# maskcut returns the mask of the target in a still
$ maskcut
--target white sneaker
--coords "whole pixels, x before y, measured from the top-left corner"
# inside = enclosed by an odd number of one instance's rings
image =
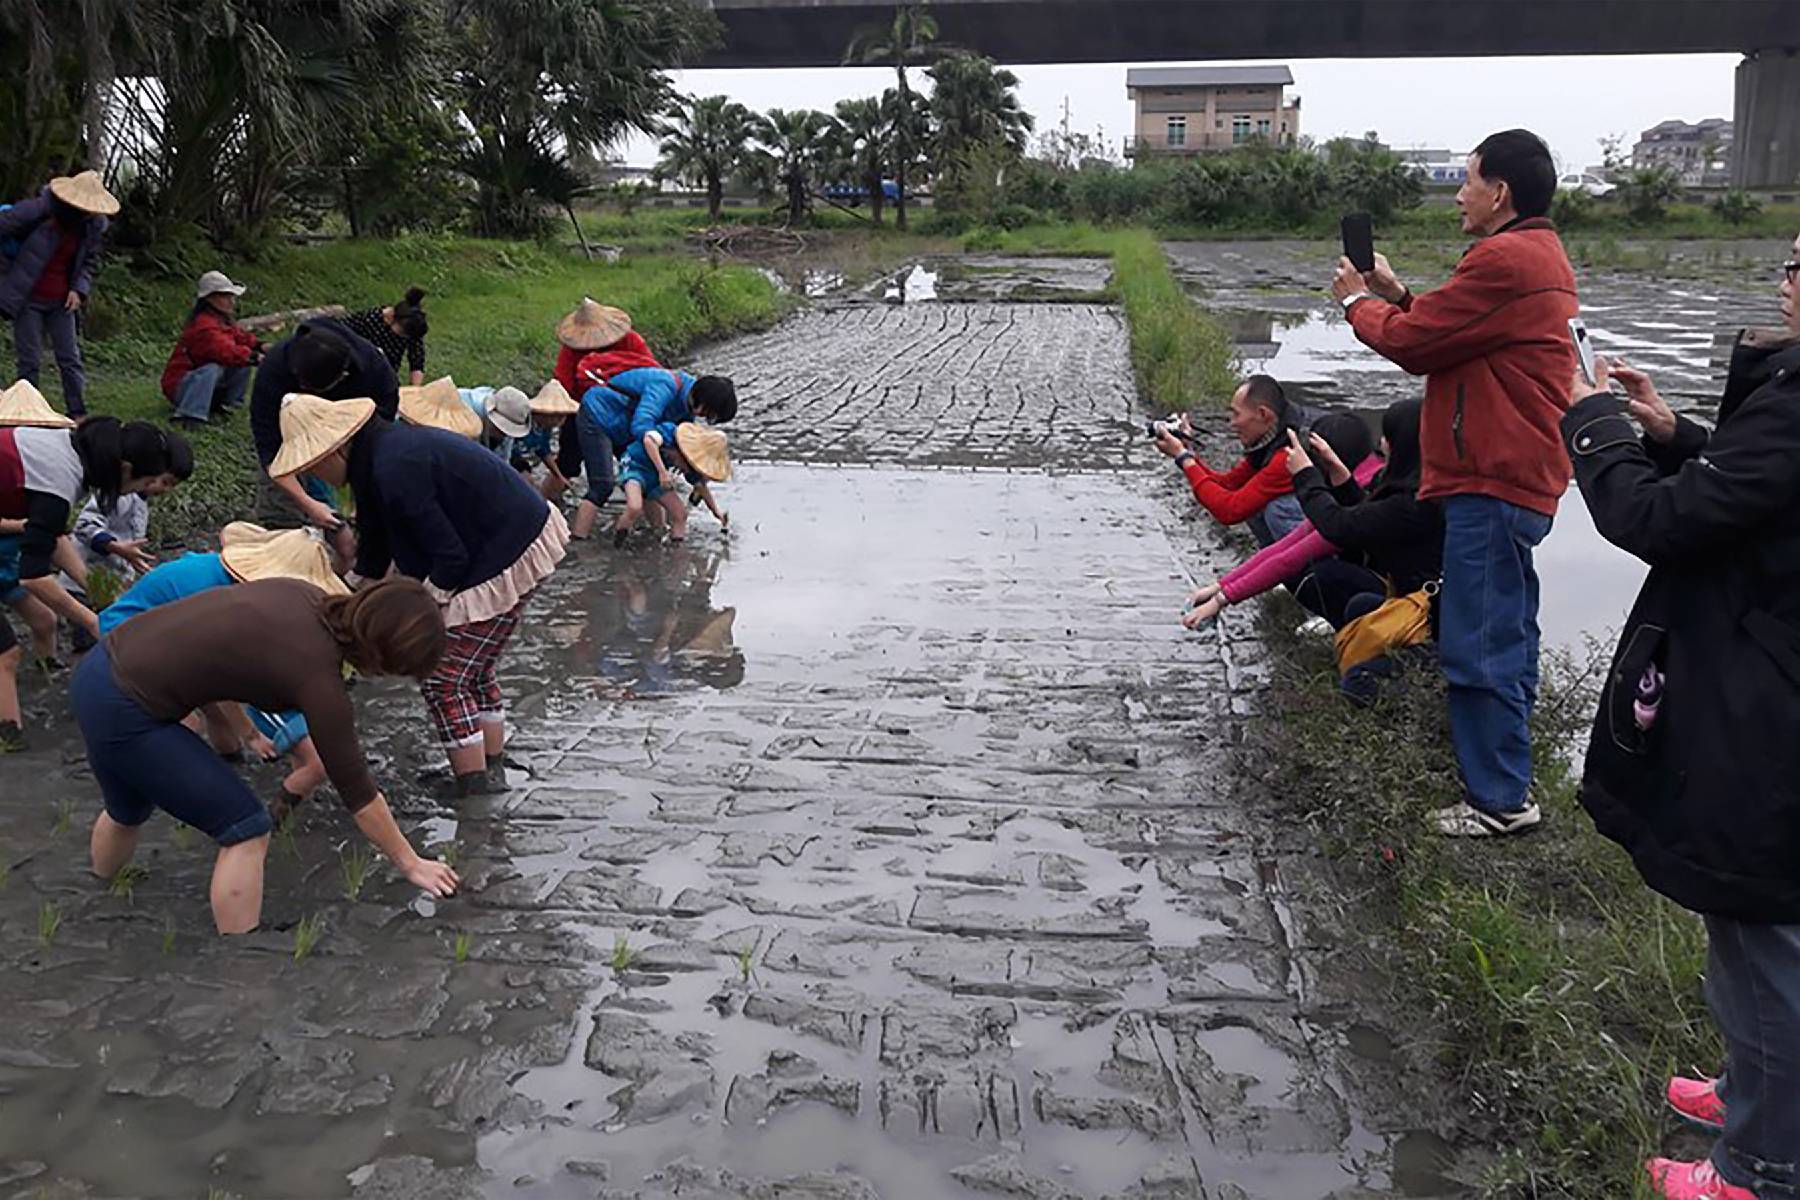
[[[1538,826],[1542,819],[1541,811],[1535,803],[1529,803],[1524,809],[1508,813],[1491,813],[1466,803],[1437,810],[1432,817],[1432,825],[1443,836],[1473,838],[1504,836],[1525,831]]]
[[[1335,630],[1325,618],[1318,616],[1313,616],[1296,627],[1295,632],[1296,636],[1310,636],[1329,637],[1335,635]]]

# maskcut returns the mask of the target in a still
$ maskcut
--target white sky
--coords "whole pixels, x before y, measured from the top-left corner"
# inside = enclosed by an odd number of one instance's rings
[[[1466,151],[1490,131],[1522,125],[1543,135],[1567,168],[1597,163],[1601,136],[1625,133],[1627,149],[1638,133],[1664,119],[1732,118],[1736,55],[1688,55],[1513,58],[1288,60],[1296,81],[1289,94],[1302,97],[1302,132],[1319,139],[1377,131],[1385,143],[1400,148],[1430,147]],[[674,73],[679,90],[698,95],[724,93],[759,111],[774,107],[831,109],[838,99],[876,94],[891,84],[892,71],[873,67],[777,70],[692,70]],[[1092,134],[1099,127],[1114,147],[1131,128],[1131,107],[1125,96],[1125,64],[1012,67],[1021,79],[1021,99],[1043,130],[1060,123],[1066,96],[1072,129]],[[624,149],[627,161],[645,166],[655,161],[654,142],[635,137]]]

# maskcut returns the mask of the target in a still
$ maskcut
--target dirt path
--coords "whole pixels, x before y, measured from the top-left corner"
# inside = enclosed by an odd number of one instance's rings
[[[1247,810],[1232,781],[1238,727],[1253,709],[1260,674],[1250,618],[1233,613],[1227,637],[1189,638],[1172,621],[1186,577],[1229,559],[1209,530],[1176,522],[1170,494],[1105,466],[1143,465],[1118,313],[1101,307],[978,304],[823,309],[708,356],[707,365],[737,372],[748,402],[740,443],[755,458],[729,490],[731,538],[706,521],[689,547],[589,545],[545,590],[505,674],[519,727],[512,794],[458,811],[433,798],[420,773],[437,762],[417,696],[397,686],[360,689],[371,754],[407,826],[457,850],[467,893],[433,909],[378,867],[354,902],[343,882],[356,834],[339,811],[319,807],[272,860],[265,932],[229,948],[207,935],[203,886],[211,852],[156,821],[132,897],[110,896],[80,872],[95,794],[69,741],[0,762],[0,845],[14,868],[0,900],[0,1195],[198,1196],[211,1187],[253,1197],[1037,1197],[1344,1198],[1386,1194],[1385,1154],[1403,1129],[1364,1120],[1344,1073],[1354,1018],[1320,998],[1320,933],[1294,914],[1288,881],[1311,874],[1306,840]],[[318,946],[296,961],[294,925],[308,915],[324,922]],[[30,690],[36,721],[65,719],[58,691]]]

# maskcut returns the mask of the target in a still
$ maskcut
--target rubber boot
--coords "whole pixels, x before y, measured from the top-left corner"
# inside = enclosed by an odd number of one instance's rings
[[[464,798],[492,794],[496,789],[492,786],[488,772],[484,769],[455,777],[454,788],[456,798]]]
[[[490,790],[494,793],[502,793],[510,790],[506,774],[506,764],[504,752],[498,755],[489,755],[486,759],[486,774]]]

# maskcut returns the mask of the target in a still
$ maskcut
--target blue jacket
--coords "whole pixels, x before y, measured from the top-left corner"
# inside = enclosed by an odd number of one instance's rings
[[[615,452],[623,454],[630,444],[640,443],[645,434],[657,426],[682,423],[692,419],[689,398],[697,378],[688,373],[659,367],[634,369],[612,376],[606,389],[590,389],[589,396],[596,390],[608,391],[607,406],[629,412],[629,420],[624,427],[624,437],[613,436]]]
[[[61,239],[61,235],[49,189],[45,188],[41,194],[0,211],[0,239],[17,238],[21,244],[16,256],[0,278],[0,313],[10,318],[16,315],[24,305]],[[102,239],[108,223],[105,217],[93,216],[86,218],[82,237],[69,267],[70,288],[85,298],[89,295],[99,263]]]
[[[376,579],[393,568],[451,593],[480,585],[508,570],[539,536],[549,518],[549,503],[507,463],[468,438],[434,428],[371,422],[353,439],[348,475],[355,499],[359,543],[357,572]]]

